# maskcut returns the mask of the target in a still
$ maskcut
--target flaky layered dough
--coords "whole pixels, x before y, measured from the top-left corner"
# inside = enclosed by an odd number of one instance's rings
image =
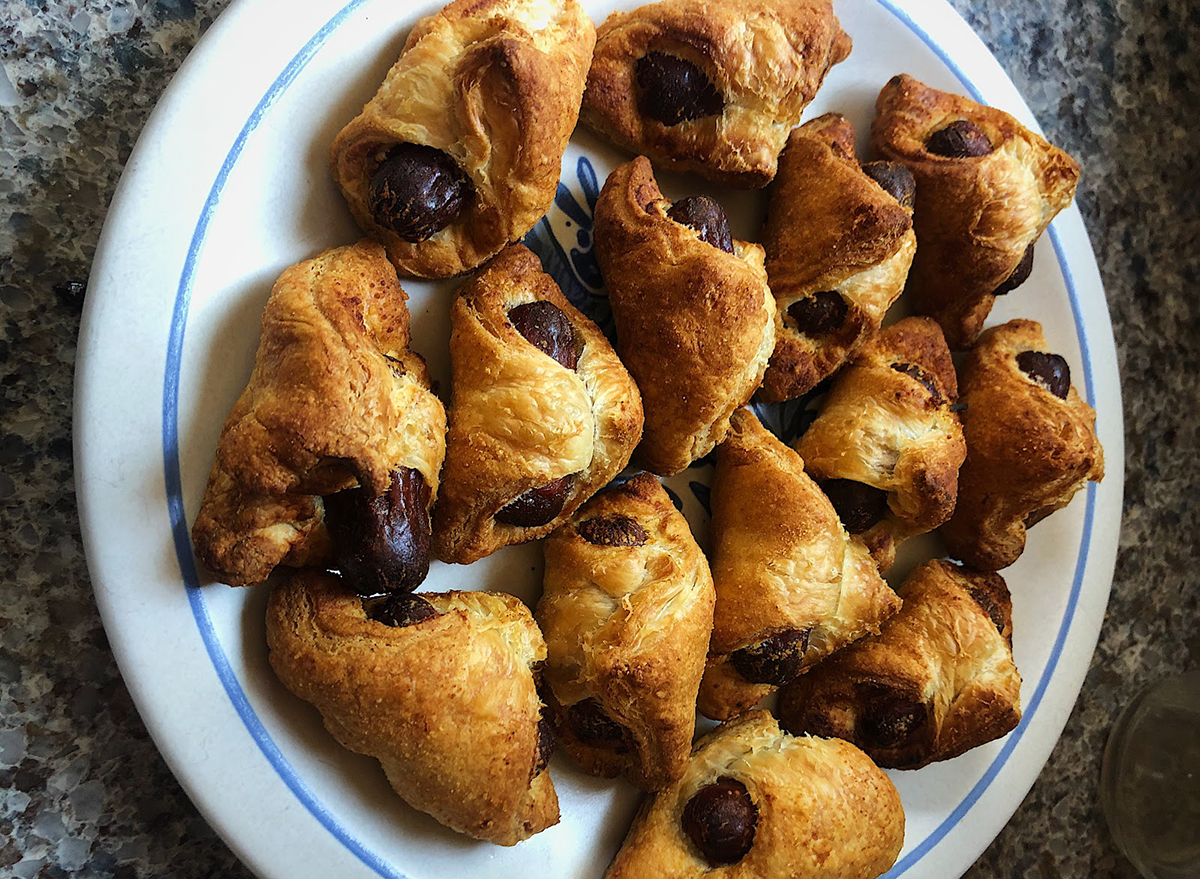
[[[450,351],[453,386],[441,496],[434,510],[433,552],[443,560],[466,564],[505,546],[546,536],[625,467],[642,433],[642,402],[637,387],[598,327],[570,304],[534,254],[522,245],[512,245],[460,289],[452,306]],[[567,316],[580,346],[576,370],[568,369],[525,339],[509,320],[508,313],[515,306],[540,300],[551,302]],[[493,516],[520,495],[569,475],[574,475],[561,513],[543,526],[525,527],[497,522]]]
[[[683,779],[645,802],[623,845],[605,874],[605,879],[692,879],[711,875],[731,879],[875,879],[892,866],[901,850],[904,836],[904,815],[899,795],[888,778],[860,750],[843,741],[791,736],[782,731],[769,713],[759,709],[726,723],[697,742]],[[688,801],[702,788],[726,776],[744,784],[759,813],[751,849],[739,862],[713,869],[682,829],[682,815]]]
[[[1015,320],[985,331],[969,354],[963,367],[963,426],[968,453],[960,474],[958,502],[953,517],[940,529],[951,555],[983,570],[997,570],[1013,563],[1025,549],[1027,529],[1067,504],[1087,482],[1103,480],[1105,454],[1094,432],[1096,414],[1072,386],[1063,400],[1022,372],[1015,359],[1023,351],[1047,352],[1047,345],[1040,323],[1028,320]]]
[[[545,542],[545,587],[535,613],[549,649],[544,674],[559,744],[594,775],[622,775],[645,790],[658,790],[683,775],[694,734],[696,698],[712,623],[714,592],[708,565],[685,520],[655,477],[645,472],[589,501]],[[595,699],[606,715],[626,730],[623,740],[607,746],[579,735],[567,709],[585,699]]]
[[[772,189],[763,243],[770,286],[778,304],[779,324],[775,349],[763,382],[761,397],[769,402],[791,399],[804,394],[834,372],[879,329],[884,315],[902,292],[917,245],[910,212],[862,171],[854,154],[854,132],[848,120],[837,114],[826,114],[792,131],[780,160],[780,171]],[[827,290],[840,296],[848,309],[841,324],[814,335],[800,330],[787,310],[797,302]]]
[[[313,497],[360,485],[375,495],[387,491],[392,472],[402,467],[418,470],[435,498],[444,453],[445,413],[432,391],[423,359],[408,348],[410,337],[406,296],[380,244],[365,242],[330,250],[285,270],[274,286],[263,315],[258,349],[251,377],[224,425],[202,505],[193,528],[194,548],[205,565],[233,585],[260,582],[292,552],[294,561],[314,563],[327,545],[321,524],[321,503]]]
[[[846,369],[838,375],[817,417],[796,446],[809,474],[819,482],[836,479],[855,481],[887,493],[887,510],[883,518],[860,533],[882,571],[891,566],[899,544],[907,538],[933,530],[948,519],[956,506],[959,470],[968,451],[961,424],[951,407],[957,400],[957,381],[950,354],[938,325],[930,318],[909,317],[886,329],[856,355]]]
[[[670,169],[695,172],[706,178],[739,188],[761,188],[775,176],[778,157],[790,130],[798,124],[806,106],[811,102],[830,67],[848,57],[852,41],[837,22],[830,0],[749,0],[735,4],[703,0],[666,0],[612,15],[600,26],[581,115],[583,121],[603,136]],[[672,55],[697,64],[724,97],[722,113],[668,125],[640,113],[636,63],[650,51]]]
[[[900,601],[880,576],[863,541],[846,533],[828,499],[805,473],[803,460],[762,426],[748,409],[736,411],[729,436],[720,448],[711,495],[713,548],[712,567],[717,596],[713,631],[699,699],[700,710],[710,718],[725,719],[737,715],[777,689],[779,684],[748,681],[731,662],[733,652],[760,644],[767,637],[786,631],[802,632],[800,673],[856,639],[879,631],[880,624],[899,609]]]
[[[1011,276],[1025,254],[1058,212],[1071,203],[1081,168],[1074,159],[1002,111],[926,86],[908,75],[899,75],[888,82],[880,93],[871,136],[872,149],[881,157],[907,165],[917,182],[914,222],[919,245],[907,284],[916,310],[937,319],[952,350],[968,349],[978,335],[994,303],[993,291]],[[994,151],[981,157],[947,158],[927,151],[926,142],[931,134],[960,119],[976,124],[990,140]]]
[[[659,475],[675,474],[708,452],[725,436],[733,412],[750,398],[760,383],[775,342],[775,301],[768,288],[761,246],[735,240],[733,255],[702,240],[698,232],[667,217],[671,202],[662,196],[647,158],[639,157],[613,171],[603,187],[595,211],[596,256],[607,287],[616,325],[620,355],[641,389],[646,413],[645,431],[635,461]]]
[[[468,271],[526,233],[547,211],[556,190],[562,156],[577,119],[596,30],[576,0],[455,0],[439,13],[420,20],[409,35],[401,55],[363,111],[340,132],[332,145],[330,159],[334,176],[361,228],[387,246],[388,254],[402,272],[423,277],[444,277]],[[474,184],[474,199],[459,218],[423,242],[409,243],[375,222],[367,203],[370,179],[389,149],[402,142],[429,146],[447,153]]]
[[[789,730],[846,739],[863,749],[879,766],[912,769],[956,756],[1010,732],[1020,720],[1020,677],[1012,658],[1011,598],[1001,576],[965,569],[947,561],[931,560],[916,569],[899,590],[903,603],[902,610],[885,624],[881,633],[852,645],[782,690],[779,708],[780,719]]]
[[[558,822],[558,802],[548,771],[537,771],[538,727],[541,711],[532,666],[545,658],[545,644],[530,614],[521,601],[507,594],[472,592],[422,593],[440,615],[406,627],[391,627],[366,617],[362,600],[332,575],[310,571],[297,574],[273,589],[267,607],[267,634],[271,665],[288,690],[318,708],[327,729],[344,748],[379,759],[392,786],[405,801],[454,830],[501,845],[512,845]]]

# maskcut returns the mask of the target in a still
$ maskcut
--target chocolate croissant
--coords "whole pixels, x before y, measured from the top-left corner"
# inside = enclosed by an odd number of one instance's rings
[[[1048,352],[1041,326],[1032,320],[1015,320],[985,331],[969,354],[963,367],[962,400],[966,407],[962,415],[968,453],[960,474],[958,503],[950,520],[940,529],[951,555],[983,570],[997,570],[1014,563],[1025,548],[1027,529],[1067,504],[1088,481],[1100,481],[1104,475],[1104,454],[1094,429],[1096,415],[1071,384],[1070,370],[1062,356]]]
[[[729,436],[719,450],[711,497],[713,550],[712,567],[717,596],[709,654],[699,696],[699,709],[710,718],[726,719],[746,710],[835,651],[868,634],[878,632],[880,624],[899,609],[900,601],[883,580],[862,540],[847,535],[828,499],[805,473],[802,459],[762,426],[748,409],[736,411]]]
[[[272,668],[287,688],[319,710],[326,728],[344,748],[379,759],[391,785],[406,802],[453,830],[500,845],[512,845],[558,822],[557,797],[546,766],[553,740],[543,720],[533,668],[546,657],[545,644],[527,608],[515,597],[500,593],[460,592],[416,595],[400,593],[366,604],[334,575],[306,570],[293,576],[273,589],[267,607],[266,628]]]
[[[710,197],[685,198],[673,204],[661,195],[648,159],[640,157],[613,170],[603,187],[595,209],[595,253],[609,294],[622,358],[642,392],[646,415],[644,435],[635,462],[660,475],[675,474],[712,450],[725,436],[732,413],[749,399],[759,385],[775,342],[775,301],[768,287],[761,246],[732,239],[724,211]]]
[[[709,179],[739,188],[761,188],[775,176],[777,162],[789,130],[796,126],[831,66],[847,58],[852,43],[835,18],[830,0],[746,0],[737,4],[721,4],[703,0],[665,0],[611,15],[600,27],[581,112],[581,119],[601,135],[672,170],[694,172]]]
[[[915,185],[911,174],[901,165],[881,161],[860,166],[854,154],[854,132],[848,120],[837,114],[826,114],[792,131],[780,160],[779,175],[773,185],[763,239],[768,277],[780,316],[776,343],[759,397],[770,402],[800,397],[833,373],[878,330],[886,312],[902,293],[917,244],[911,221]]]
[[[881,767],[912,769],[956,756],[1010,732],[1020,720],[1020,676],[1013,662],[1011,601],[1006,584],[998,574],[973,571],[946,561],[930,560],[916,569],[899,589],[904,607],[885,624],[881,633],[850,646],[782,690],[779,706],[779,719],[789,731],[846,739],[864,750]]]
[[[686,765],[694,734],[696,698],[712,623],[714,592],[708,565],[685,520],[654,476],[643,473],[589,501],[545,542],[545,589],[534,613],[547,642],[548,654],[544,670],[545,694],[560,745],[594,775],[622,775],[643,789],[656,791],[680,777]]]
[[[527,232],[547,212],[556,191],[561,159],[576,122],[595,39],[595,28],[576,0],[455,0],[438,13],[421,19],[411,31],[401,54],[372,100],[336,137],[329,154],[333,175],[361,229],[386,245],[390,257],[401,272],[422,277],[444,277],[469,271]]]
[[[522,245],[512,245],[458,291],[451,309],[450,357],[453,383],[441,494],[434,512],[434,550],[439,559],[466,564],[506,546],[546,536],[625,467],[641,435],[642,403],[636,385],[597,326],[569,303],[534,254]]]
[[[882,571],[893,563],[898,545],[909,537],[931,531],[951,517],[958,492],[958,474],[967,450],[958,416],[951,409],[957,398],[957,381],[950,354],[938,325],[929,318],[911,317],[884,330],[839,373],[817,417],[796,446],[808,472],[825,490],[847,529],[864,540]]]
[[[997,296],[1006,295],[1026,280],[1032,269],[1034,244],[1057,213],[1071,203],[1081,168],[1073,158],[1002,111],[926,86],[907,74],[892,78],[880,93],[870,142],[879,157],[908,166],[916,181],[915,224],[918,246],[907,285],[917,312],[937,319],[952,350],[968,349],[981,330]]]
[[[436,497],[444,450],[445,417],[442,405],[431,391],[424,361],[411,350],[406,296],[381,246],[365,240],[355,245],[332,249],[286,270],[276,282],[264,311],[258,351],[250,380],[224,425],[192,537],[199,558],[211,570],[233,586],[263,581],[278,564],[319,564],[362,548],[331,541],[326,525],[337,531],[345,499],[354,493],[368,504],[403,488],[410,502],[393,509],[393,525],[405,534],[402,544],[390,547],[393,562],[400,555],[407,579],[403,584],[384,584],[384,588],[415,588],[428,567],[429,511]],[[376,582],[363,589],[383,592]]]
[[[652,796],[643,805],[604,879],[694,879],[712,874],[735,879],[875,879],[892,867],[903,845],[905,820],[900,798],[890,780],[860,751],[843,740],[788,736],[767,711],[752,711],[724,724],[697,742],[684,776],[671,787]]]

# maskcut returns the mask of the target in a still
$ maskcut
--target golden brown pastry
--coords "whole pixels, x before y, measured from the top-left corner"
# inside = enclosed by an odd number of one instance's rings
[[[912,227],[913,177],[902,165],[878,161],[861,167],[854,155],[854,132],[848,120],[837,114],[826,114],[792,131],[780,160],[780,172],[772,188],[763,242],[770,285],[780,316],[775,348],[759,396],[770,402],[800,397],[834,372],[878,330],[885,314],[902,292],[917,244]]]
[[[775,301],[768,287],[761,246],[732,239],[724,212],[716,202],[704,196],[683,199],[673,204],[662,196],[647,158],[639,157],[613,171],[603,187],[595,209],[595,252],[609,294],[621,357],[641,389],[646,415],[644,435],[635,457],[638,464],[662,476],[676,473],[707,453],[725,436],[732,413],[749,399],[760,383],[775,341]]]
[[[880,93],[871,136],[872,148],[879,157],[907,165],[916,180],[915,228],[919,245],[907,284],[917,311],[937,318],[952,350],[968,349],[981,330],[997,295],[1005,295],[1025,281],[1032,268],[1033,246],[1055,215],[1072,201],[1081,168],[1074,159],[1002,111],[928,87],[906,74],[892,78]]]
[[[402,272],[423,277],[444,277],[469,271],[527,232],[545,214],[555,194],[562,155],[576,123],[595,38],[595,28],[576,0],[455,0],[438,13],[421,19],[412,30],[398,59],[374,97],[334,140],[330,157],[333,174],[361,228],[387,246],[389,256]]]
[[[1047,345],[1039,323],[1028,320],[1014,320],[984,332],[968,356],[963,367],[963,426],[968,452],[960,475],[958,505],[941,531],[951,555],[982,570],[997,570],[1013,563],[1024,551],[1027,529],[1062,507],[1089,481],[1100,481],[1104,475],[1104,454],[1094,431],[1096,414],[1072,387],[1069,368],[1063,357],[1046,351]]]
[[[512,245],[460,289],[452,306],[450,351],[453,385],[441,495],[434,513],[434,549],[440,559],[466,564],[509,544],[526,542],[548,534],[625,467],[642,433],[642,403],[636,385],[597,326],[569,303],[534,254],[522,245]]]
[[[327,730],[344,748],[379,759],[392,787],[407,803],[455,831],[502,845],[512,845],[558,822],[557,796],[545,765],[552,742],[542,718],[533,667],[545,658],[545,644],[529,612],[519,600],[507,594],[475,592],[413,595],[398,593],[369,607],[334,575],[309,570],[294,575],[273,589],[266,612],[270,664],[287,688],[319,710]]]
[[[604,875],[606,879],[695,879],[716,875],[728,879],[874,879],[892,867],[903,845],[905,823],[901,800],[890,780],[860,751],[843,740],[788,736],[768,712],[757,710],[732,720],[697,742],[684,776],[673,786],[645,800],[621,849]]]
[[[340,551],[323,532],[322,523],[334,525],[328,507],[344,507],[348,489],[370,502],[402,489],[407,503],[392,510],[395,522],[427,547],[408,578],[423,579],[428,562],[429,511],[436,497],[444,450],[445,417],[442,405],[430,390],[424,360],[408,348],[410,337],[406,296],[381,246],[365,240],[355,245],[332,249],[284,271],[273,288],[262,318],[259,346],[250,380],[224,425],[205,495],[192,532],[197,553],[204,564],[232,585],[261,582],[276,564],[315,564]],[[314,497],[342,492],[335,503]]]
[[[848,531],[863,538],[882,571],[891,566],[898,546],[906,538],[931,531],[948,519],[955,507],[959,470],[967,451],[958,417],[951,409],[957,398],[957,381],[950,354],[938,325],[929,318],[911,316],[886,329],[858,353],[836,379],[816,419],[796,445],[808,472],[827,493]]]
[[[653,474],[643,473],[589,501],[546,541],[544,590],[535,613],[548,647],[544,693],[560,744],[591,773],[608,777],[621,774],[643,789],[656,791],[682,776],[694,734],[696,698],[712,623],[714,592],[708,564],[683,517]]]
[[[864,750],[879,766],[910,769],[953,757],[1006,734],[1020,722],[1020,677],[1011,657],[1011,602],[1007,586],[998,574],[973,571],[943,560],[930,560],[916,569],[899,589],[904,604],[900,612],[884,624],[881,634],[857,642],[783,689],[779,706],[780,721],[791,731],[846,739]]]
[[[786,138],[817,91],[830,67],[848,57],[852,43],[835,18],[830,0],[747,0],[734,4],[702,0],[665,0],[611,15],[600,27],[580,118],[601,135],[672,170],[695,172],[709,179],[740,188],[761,188],[775,176],[777,159]]]
[[[870,633],[878,632],[881,623],[898,610],[901,602],[882,579],[863,541],[846,533],[828,499],[805,473],[802,458],[766,430],[748,409],[736,411],[729,436],[720,448],[711,495],[713,548],[712,567],[717,593],[713,632],[699,698],[700,711],[711,718],[726,719],[744,711],[833,652]]]

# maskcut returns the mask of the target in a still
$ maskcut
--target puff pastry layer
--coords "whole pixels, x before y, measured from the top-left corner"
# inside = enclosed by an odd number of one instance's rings
[[[646,415],[644,435],[636,454],[636,462],[659,475],[675,474],[714,448],[726,434],[732,413],[749,399],[760,383],[775,342],[775,301],[768,288],[762,247],[734,239],[732,254],[702,240],[699,232],[666,216],[672,203],[661,195],[648,159],[640,157],[615,169],[603,186],[595,211],[596,256],[608,290],[616,325],[620,355],[641,389]]]
[[[361,228],[387,246],[388,254],[402,272],[423,277],[444,277],[468,271],[523,235],[545,214],[555,194],[563,151],[576,124],[596,31],[576,0],[455,0],[440,12],[420,20],[412,30],[400,56],[373,98],[333,141],[330,158],[333,174]],[[410,243],[376,221],[367,202],[371,178],[391,148],[406,143],[425,145],[446,153],[470,179],[475,194],[463,213],[448,226],[421,242]]]
[[[643,472],[620,486],[595,496],[545,542],[545,587],[535,613],[549,649],[543,676],[559,744],[594,775],[622,775],[643,789],[656,791],[678,778],[684,772],[694,733],[696,699],[712,622],[714,594],[710,569],[686,522],[656,478]],[[618,725],[598,727],[597,716]]]
[[[778,714],[787,729],[843,738],[861,747],[879,766],[910,769],[957,756],[1009,732],[1020,721],[1020,677],[1012,658],[1011,598],[1000,575],[973,571],[946,561],[931,560],[917,568],[899,590],[904,605],[899,613],[884,624],[882,632],[847,648],[782,690]]]
[[[788,134],[815,95],[830,67],[848,57],[852,40],[840,27],[829,0],[750,0],[733,5],[705,0],[662,0],[625,13],[614,13],[598,28],[596,45],[580,118],[601,135],[672,170],[691,171],[712,180],[740,188],[762,188],[775,176],[778,158]],[[639,106],[638,62],[649,53],[662,53],[694,64],[721,95],[721,112],[668,125],[643,113]]]

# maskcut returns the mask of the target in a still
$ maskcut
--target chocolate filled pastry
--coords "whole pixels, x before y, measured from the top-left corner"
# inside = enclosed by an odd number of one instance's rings
[[[434,512],[434,551],[442,560],[466,564],[506,546],[546,536],[625,467],[642,433],[642,404],[636,385],[597,326],[569,303],[534,254],[521,244],[503,250],[479,275],[461,287],[452,306],[450,352],[453,386],[441,494]]]
[[[757,709],[726,723],[697,742],[683,778],[645,801],[604,879],[695,879],[713,874],[734,879],[875,879],[892,867],[903,845],[905,820],[900,798],[890,779],[859,750],[843,740],[788,735],[768,712]]]
[[[250,379],[224,425],[192,537],[199,559],[231,586],[262,582],[277,564],[335,564],[366,594],[416,587],[428,571],[430,519],[444,453],[445,413],[430,387],[424,360],[411,349],[406,296],[380,244],[367,241],[327,251],[285,270],[275,284],[263,314],[258,351]],[[350,518],[354,504],[378,509],[374,524],[388,539],[376,541]]]
[[[294,575],[274,588],[267,604],[266,630],[272,668],[289,691],[318,708],[327,730],[344,748],[378,759],[392,787],[408,804],[453,830],[497,844],[512,845],[558,822],[558,801],[546,765],[553,743],[537,692],[534,667],[546,657],[544,641],[527,608],[512,595],[480,592],[400,593],[365,602],[334,575],[307,570]]]
[[[1071,203],[1081,168],[1073,158],[1002,111],[928,87],[906,74],[892,78],[880,92],[870,142],[880,158],[907,165],[916,180],[915,227],[919,244],[907,285],[917,312],[937,318],[952,350],[968,349],[981,330],[997,296],[1006,295],[1026,280],[1032,269],[1034,244],[1057,213]]]
[[[658,790],[683,775],[694,734],[696,698],[712,623],[714,592],[708,564],[684,520],[654,475],[643,473],[589,501],[545,542],[545,587],[535,613],[548,647],[543,689],[560,745],[591,773],[609,777],[621,774],[645,790]]]
[[[831,66],[847,58],[852,42],[836,20],[830,0],[747,0],[731,5],[704,0],[665,0],[613,14],[600,26],[581,113],[582,120],[601,135],[672,170],[695,172],[706,178],[738,188],[761,188],[775,176],[778,157],[788,133],[799,121]]]
[[[677,473],[714,448],[724,438],[733,412],[750,398],[760,383],[775,342],[775,301],[768,287],[761,246],[732,239],[725,213],[715,201],[702,195],[671,202],[662,196],[647,158],[639,157],[615,169],[602,188],[595,210],[595,252],[608,292],[616,326],[620,355],[641,389],[646,415],[644,435],[635,457],[636,463],[662,476]]]
[[[1006,584],[998,574],[977,572],[943,560],[930,560],[916,569],[899,589],[904,607],[883,626],[882,632],[848,647],[782,690],[778,715],[788,730],[846,739],[864,750],[879,766],[912,770],[932,762],[949,759],[1010,732],[1020,720],[1020,676],[1013,662],[1011,601]]]
[[[455,0],[440,12],[417,21],[401,53],[374,97],[333,141],[330,158],[333,175],[361,229],[386,245],[389,256],[401,272],[422,277],[444,277],[469,271],[530,230],[552,204],[563,154],[576,122],[595,39],[595,28],[576,0]]]
[[[1062,507],[1090,480],[1098,482],[1104,477],[1104,452],[1094,432],[1096,413],[1072,387],[1069,366],[1061,356],[1048,351],[1040,323],[1028,320],[1015,320],[985,331],[967,357],[963,369],[962,400],[966,407],[962,415],[968,453],[960,475],[958,505],[941,531],[951,555],[979,569],[998,570],[1015,562],[1025,548],[1027,529]]]
[[[846,532],[827,498],[805,472],[802,459],[761,425],[748,409],[736,411],[729,436],[719,450],[711,497],[713,549],[712,568],[717,595],[713,630],[698,708],[709,717],[724,720],[746,710],[835,651],[868,634],[878,632],[881,623],[898,610],[901,602],[882,579],[864,543]]]
[[[878,331],[885,314],[903,290],[916,247],[911,217],[915,187],[912,176],[903,165],[879,161],[861,167],[854,155],[854,133],[849,121],[836,113],[816,118],[792,132],[780,160],[780,172],[772,187],[764,239],[768,277],[780,316],[776,345],[759,396],[766,401],[781,401],[801,396],[837,370],[863,344]]]
[[[835,380],[818,416],[796,446],[809,474],[822,486],[849,532],[862,537],[882,571],[892,566],[898,545],[907,538],[933,530],[949,518],[956,504],[959,469],[967,452],[961,424],[952,407],[957,399],[957,383],[953,363],[938,324],[928,318],[911,316],[886,329],[856,355]]]

